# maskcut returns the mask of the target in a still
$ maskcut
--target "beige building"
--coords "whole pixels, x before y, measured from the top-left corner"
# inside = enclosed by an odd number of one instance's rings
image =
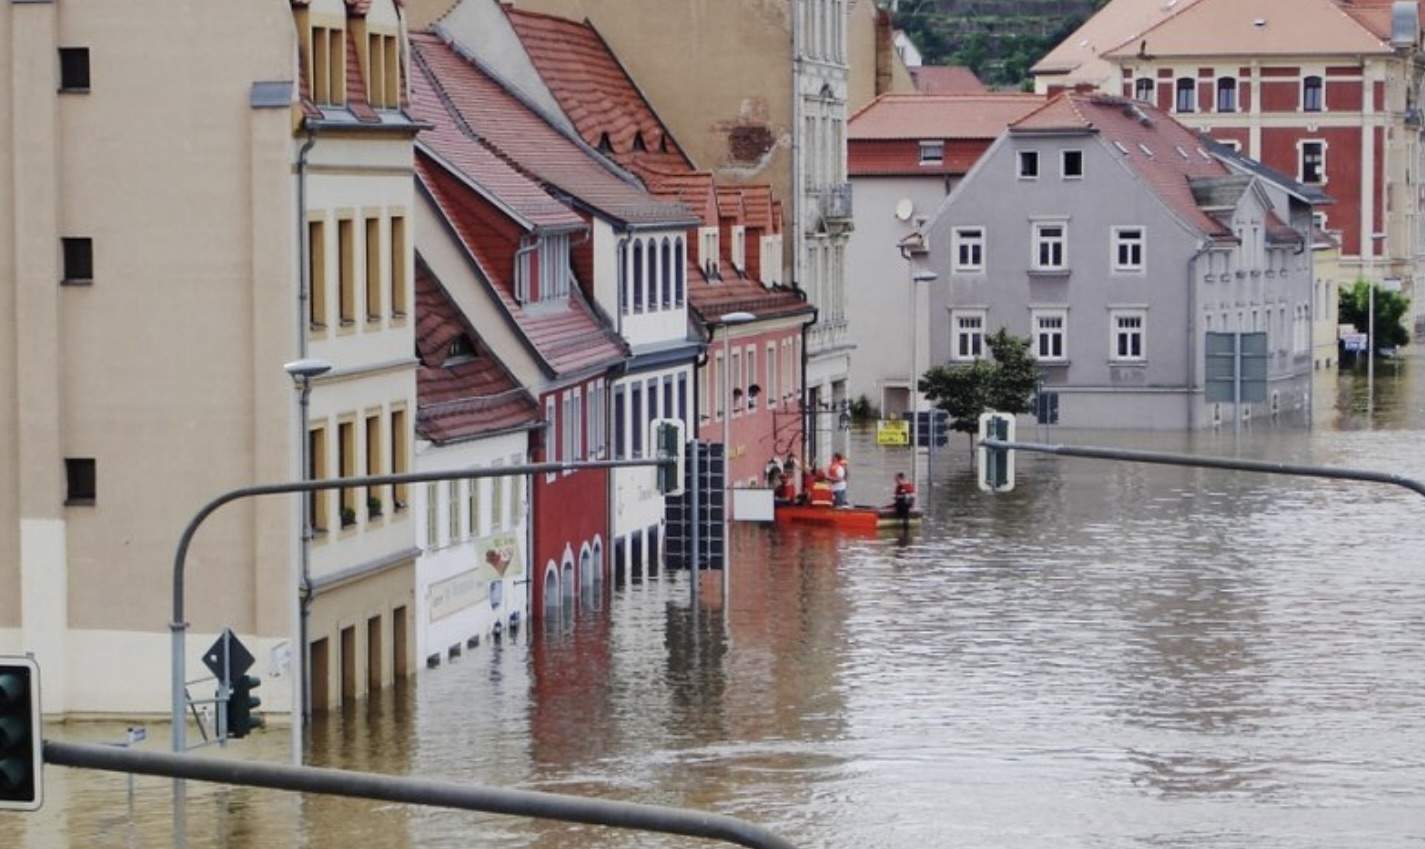
[[[8,81],[0,93],[0,481],[0,652],[32,651],[44,669],[44,711],[70,715],[163,713],[168,709],[170,593],[173,551],[185,523],[206,500],[230,488],[299,477],[304,444],[318,449],[310,465],[319,476],[400,469],[410,461],[414,389],[410,211],[413,127],[402,111],[404,26],[393,0],[273,0],[197,5],[180,14],[159,0],[120,3],[9,3],[0,8],[0,35]],[[352,699],[410,669],[414,535],[404,493],[349,491],[313,499],[316,523],[309,574],[314,706]],[[264,710],[287,711],[298,675],[301,500],[288,496],[225,505],[202,526],[187,566],[188,678],[207,674],[197,660],[222,626],[231,626],[256,654]],[[310,434],[302,434],[298,395],[282,364],[303,356],[326,359],[334,368],[312,388]],[[304,293],[305,270],[313,271],[312,298]]]
[[[888,17],[870,0],[515,0],[516,8],[592,22],[697,167],[713,171],[718,183],[770,184],[790,212],[785,243],[787,275],[818,309],[818,322],[807,335],[807,399],[826,409],[848,400],[847,385],[853,346],[847,331],[846,255],[853,205],[846,167],[846,124],[850,114],[884,91],[914,91],[914,84],[894,48]],[[440,18],[454,5],[453,0],[407,0],[411,26],[418,29]],[[811,451],[824,462],[830,457],[837,416],[820,415]]]

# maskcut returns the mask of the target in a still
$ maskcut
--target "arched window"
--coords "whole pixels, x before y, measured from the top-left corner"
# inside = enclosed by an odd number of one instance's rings
[[[662,241],[661,248],[661,257],[662,273],[661,282],[662,306],[666,309],[673,305],[672,286],[672,263],[671,244],[669,239],[665,237]]]
[[[685,264],[683,239],[680,237],[675,240],[674,257],[675,291],[675,305],[680,307],[684,305],[685,274],[686,268]]]
[[[1237,81],[1233,78],[1222,78],[1217,81],[1216,111],[1220,113],[1228,113],[1237,111]]]
[[[1183,77],[1176,80],[1176,86],[1175,111],[1181,113],[1190,113],[1195,111],[1196,95],[1196,79]]]
[[[644,275],[643,244],[641,240],[635,240],[633,248],[633,262],[632,277],[633,289],[632,308],[634,312],[642,312],[644,308]]]
[[[1306,76],[1302,82],[1302,111],[1315,112],[1324,111],[1324,94],[1322,78],[1318,76]]]
[[[551,560],[547,563],[545,572],[543,598],[545,612],[557,612],[560,600],[558,570],[555,561]]]
[[[1156,84],[1154,79],[1145,77],[1143,78],[1138,78],[1135,83],[1134,93],[1135,99],[1145,102],[1152,103],[1156,102]]]

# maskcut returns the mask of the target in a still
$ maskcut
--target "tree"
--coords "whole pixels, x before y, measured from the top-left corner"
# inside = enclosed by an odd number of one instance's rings
[[[1030,339],[1011,335],[1002,327],[985,341],[994,360],[978,360],[964,365],[937,366],[928,370],[918,382],[919,390],[951,417],[951,429],[971,435],[971,446],[978,430],[980,414],[991,410],[1016,415],[1031,412],[1030,401],[1038,383],[1038,369],[1031,353]]]
[[[1409,334],[1405,321],[1411,301],[1399,292],[1387,291],[1377,287],[1375,294],[1375,334],[1373,345],[1377,356],[1383,348],[1398,347],[1409,343]],[[1363,278],[1358,280],[1349,288],[1341,288],[1339,295],[1339,321],[1354,325],[1359,332],[1368,333],[1371,290],[1371,282]]]

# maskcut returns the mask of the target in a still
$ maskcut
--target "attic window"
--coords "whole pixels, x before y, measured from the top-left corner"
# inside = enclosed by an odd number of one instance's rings
[[[1200,147],[1197,148],[1197,152],[1203,160],[1207,161],[1211,161],[1213,159],[1207,151]]]
[[[452,360],[465,360],[472,359],[475,355],[475,345],[468,335],[462,334],[451,341],[448,347],[446,363],[450,365]]]
[[[660,152],[667,154],[669,151],[666,133],[660,136],[659,147]]]
[[[1144,144],[1140,142],[1137,147],[1148,157],[1152,158],[1154,155],[1151,149]]]
[[[598,151],[605,154],[612,153],[612,148],[611,141],[608,133],[605,132],[600,135],[597,146]]]
[[[1185,160],[1189,160],[1190,156],[1186,150],[1180,145],[1175,146],[1176,152]]]
[[[1267,23],[1266,19],[1262,18],[1258,18],[1253,20],[1253,26],[1256,28],[1264,28]]]
[[[634,151],[645,152],[647,149],[641,133],[641,132],[635,134],[632,146]]]
[[[1129,151],[1125,145],[1118,141],[1114,141],[1113,143],[1116,149],[1121,153],[1125,155],[1129,155]]]

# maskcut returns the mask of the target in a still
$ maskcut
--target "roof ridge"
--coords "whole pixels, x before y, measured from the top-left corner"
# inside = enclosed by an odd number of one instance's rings
[[[1194,0],[1147,29],[1100,53],[1099,57],[1108,57],[1122,50],[1135,40],[1141,39],[1145,41],[1150,34],[1174,21],[1179,17],[1199,8],[1209,7],[1216,0]],[[1324,3],[1350,22],[1354,27],[1379,42],[1385,43],[1381,38],[1353,16],[1346,12],[1338,0],[1315,0]],[[1304,0],[1294,0],[1294,2],[1301,2]]]

